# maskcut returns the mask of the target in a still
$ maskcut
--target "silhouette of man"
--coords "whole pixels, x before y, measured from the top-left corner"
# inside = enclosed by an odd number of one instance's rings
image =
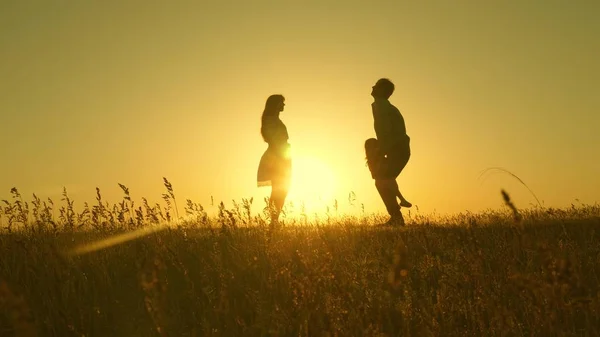
[[[401,203],[399,205],[396,198],[399,190],[396,179],[405,167],[410,157],[410,138],[407,134],[404,119],[399,110],[389,102],[389,98],[393,93],[396,87],[389,79],[383,78],[376,82],[372,89],[371,95],[374,99],[372,106],[375,133],[381,150],[386,159],[386,164],[384,170],[380,172],[379,179],[375,179],[375,185],[391,218],[384,224],[389,225],[404,225],[404,220],[400,210],[400,206],[411,207],[412,205],[402,197]]]

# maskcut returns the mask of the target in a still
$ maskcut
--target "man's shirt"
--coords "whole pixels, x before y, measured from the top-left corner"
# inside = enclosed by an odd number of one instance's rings
[[[376,98],[372,104],[372,108],[374,121],[374,127],[377,138],[383,151],[387,154],[393,146],[407,143],[409,138],[406,133],[406,129],[404,119],[399,110],[386,99]]]

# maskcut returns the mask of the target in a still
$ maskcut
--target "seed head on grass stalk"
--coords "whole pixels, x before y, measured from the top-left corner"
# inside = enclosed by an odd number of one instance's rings
[[[37,225],[38,223],[39,225],[40,219],[39,213],[41,206],[41,200],[34,192],[33,194],[32,206],[32,211],[33,219]]]
[[[531,194],[535,199],[539,206],[542,208],[542,205],[539,200],[535,194],[523,180],[513,173],[509,171],[506,169],[499,167],[491,167],[482,171],[479,176],[478,179],[482,179],[485,174],[492,171],[498,171],[502,173],[505,173],[511,176],[520,182]]]
[[[96,189],[96,198],[97,204],[92,207],[92,225],[95,229],[99,229],[103,226],[105,219],[107,219],[106,213],[106,209],[103,203],[101,194],[100,190],[97,186]]]
[[[71,200],[68,195],[66,187],[63,187],[62,197],[61,200],[66,202],[66,207],[61,207],[60,212],[66,227],[68,225],[69,229],[73,230],[74,228],[75,217],[74,204],[74,200]]]
[[[28,203],[24,201],[21,195],[18,191],[16,187],[12,187],[11,192],[12,196],[13,194],[14,204],[13,210],[16,211],[15,218],[16,218],[16,222],[20,222],[26,229],[28,228],[29,216],[29,208]]]
[[[247,220],[248,225],[251,221],[252,220],[251,215],[251,209],[253,201],[253,197],[252,197],[248,199],[244,198],[242,200],[242,206]]]
[[[168,199],[169,198],[173,200],[173,202],[175,209],[177,219],[180,219],[179,212],[178,214],[178,209],[172,185],[167,179],[166,177],[163,177],[164,186],[166,187],[168,194],[163,194],[163,197],[168,204],[167,198]]]
[[[522,217],[518,210],[514,204],[511,200],[509,194],[503,189],[502,188],[501,192],[504,201],[507,207],[512,210],[514,220],[518,223],[522,220]]]
[[[7,200],[2,200],[2,202],[6,205],[3,210],[3,213],[7,219],[8,222],[6,228],[10,234],[11,231],[12,233],[12,226],[14,222],[14,216],[13,212],[14,206]]]
[[[118,183],[119,187],[121,188],[124,193],[123,202],[123,206],[127,200],[128,204],[129,204],[127,208],[130,216],[130,224],[133,224],[134,214],[134,209],[135,209],[133,200],[131,198],[128,187],[127,188],[124,184]]]

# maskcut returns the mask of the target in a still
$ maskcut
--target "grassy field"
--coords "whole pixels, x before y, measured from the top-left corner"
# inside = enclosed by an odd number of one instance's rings
[[[122,203],[108,207],[98,192],[98,203],[76,214],[66,193],[61,207],[36,199],[27,204],[15,189],[3,206],[0,219],[3,228],[0,240],[0,336],[596,336],[600,335],[600,205],[583,205],[566,209],[544,209],[516,210],[507,198],[507,210],[460,214],[445,218],[412,217],[404,229],[373,226],[374,218],[338,218],[305,224],[301,220],[272,232],[264,225],[264,216],[250,214],[247,199],[229,210],[221,205],[219,216],[210,219],[201,207],[188,200],[185,207],[186,220],[167,227],[156,227],[162,222],[179,216],[172,188],[167,184],[166,207],[143,205],[136,208],[126,192]],[[95,251],[69,254],[73,249],[125,233],[135,233],[146,228],[158,228],[156,232],[141,232],[138,238]]]

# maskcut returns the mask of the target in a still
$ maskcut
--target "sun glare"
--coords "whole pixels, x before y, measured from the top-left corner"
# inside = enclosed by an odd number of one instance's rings
[[[292,169],[293,171],[290,192],[287,200],[299,206],[304,203],[307,212],[316,212],[323,211],[326,205],[330,205],[334,197],[336,182],[335,175],[329,166],[317,158],[309,157],[297,157],[293,159]]]

